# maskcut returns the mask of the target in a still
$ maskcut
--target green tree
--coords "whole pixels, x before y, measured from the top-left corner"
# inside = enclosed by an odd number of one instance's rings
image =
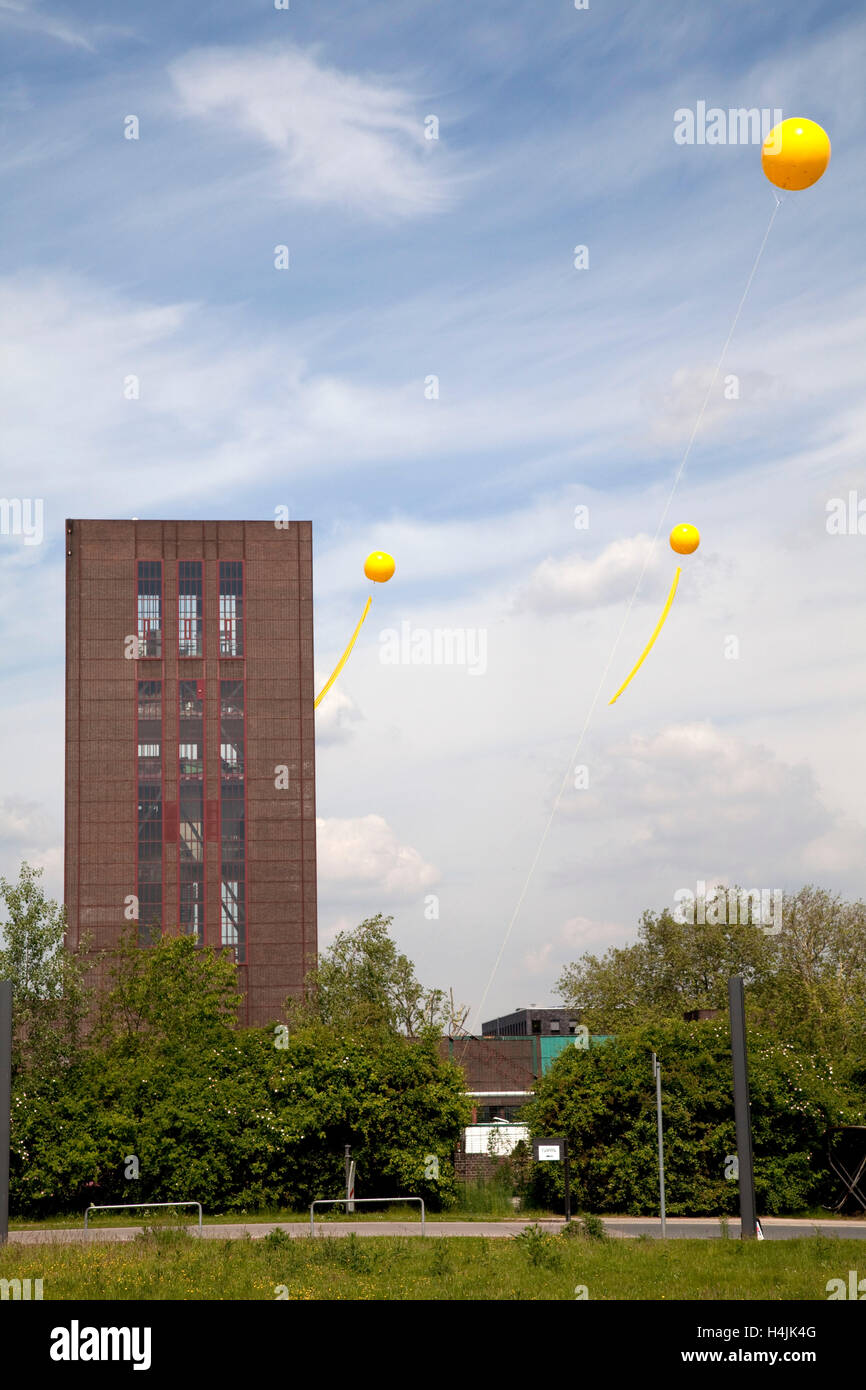
[[[783,909],[783,929],[778,938],[778,952],[772,973],[754,999],[760,1020],[786,1038],[797,1039],[801,1045],[842,1060],[848,1066],[866,1062],[866,905],[862,901],[848,902],[826,890],[808,884],[795,895],[785,897]]]
[[[373,1035],[400,1034],[411,1039],[448,1032],[458,1018],[465,1018],[465,1010],[454,1007],[452,998],[440,989],[426,989],[417,979],[413,963],[398,950],[388,931],[394,918],[377,914],[350,931],[340,932],[319,963],[307,976],[304,1002],[289,1001],[289,1019],[294,1030],[317,1022],[332,1030],[365,1031]]]
[[[601,958],[589,953],[565,968],[556,987],[566,1005],[577,1010],[592,1033],[612,1033],[650,1022],[680,1021],[685,1011],[701,1008],[727,1009],[727,982],[732,974],[744,975],[752,1022],[811,1048],[852,1060],[866,1058],[866,904],[848,903],[822,889],[807,885],[794,895],[783,895],[781,929],[777,934],[749,921],[677,922],[669,910],[643,913],[636,944],[607,951]]]
[[[46,896],[41,884],[42,868],[23,862],[17,884],[0,876],[0,899],[6,912],[2,927],[4,945],[0,952],[0,978],[12,981],[15,1030],[12,1066],[34,1072],[55,1071],[68,1064],[80,1045],[87,1006],[87,993],[84,987],[81,953],[65,949],[66,921],[65,909]]]
[[[235,1022],[242,997],[238,989],[236,969],[226,951],[198,946],[191,936],[162,936],[146,947],[138,946],[135,924],[125,930],[113,951],[108,955],[107,978],[93,1032],[93,1042],[107,1045],[115,1041],[127,1049],[151,1041],[169,1041],[196,1047],[222,1034]]]

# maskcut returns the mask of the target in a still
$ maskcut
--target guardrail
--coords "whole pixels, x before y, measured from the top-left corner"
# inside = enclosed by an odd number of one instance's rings
[[[122,1209],[191,1206],[197,1207],[199,1214],[198,1231],[202,1230],[202,1204],[195,1201],[184,1201],[182,1202],[156,1202],[98,1205],[91,1204],[86,1210],[84,1216],[84,1229],[88,1230],[88,1216],[91,1211]]]
[[[421,1236],[426,1235],[425,1222],[425,1207],[424,1200],[419,1197],[372,1198],[354,1198],[328,1199],[318,1199],[311,1204],[310,1211],[310,1219],[311,1235],[314,1234],[314,1209],[316,1205],[328,1205],[345,1204],[350,1201],[356,1204],[361,1203],[402,1203],[418,1201],[421,1207]]]

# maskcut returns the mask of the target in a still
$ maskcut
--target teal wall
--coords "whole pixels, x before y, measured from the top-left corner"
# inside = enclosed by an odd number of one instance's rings
[[[540,1043],[541,1057],[541,1075],[546,1074],[555,1059],[565,1048],[574,1046],[575,1039],[570,1036],[553,1036],[534,1039],[535,1043]],[[595,1046],[611,1040],[614,1035],[592,1035],[589,1039],[590,1047]]]

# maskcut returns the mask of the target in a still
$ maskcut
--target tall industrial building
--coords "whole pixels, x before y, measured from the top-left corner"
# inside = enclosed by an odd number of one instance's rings
[[[188,933],[200,944],[231,948],[245,1002],[243,1021],[257,1025],[281,1018],[287,996],[298,996],[316,952],[316,851],[311,522],[67,520],[65,897],[71,946],[88,933],[95,951],[111,947],[129,921],[138,921],[138,940],[145,949],[154,932]]]

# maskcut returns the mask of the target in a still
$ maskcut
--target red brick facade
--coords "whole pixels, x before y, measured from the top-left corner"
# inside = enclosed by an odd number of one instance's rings
[[[179,860],[191,852],[178,827],[179,774],[200,784],[201,812],[194,826],[201,881],[196,930],[205,944],[221,945],[225,935],[225,870],[220,839],[226,777],[232,778],[245,860],[245,943],[238,972],[247,1023],[266,1023],[282,1017],[286,997],[301,995],[303,978],[316,954],[316,850],[311,523],[253,521],[71,521],[66,522],[67,578],[65,898],[72,946],[88,932],[96,949],[110,947],[124,926],[129,900],[139,893],[141,728],[160,728],[141,723],[141,681],[151,681],[160,692],[161,734],[146,750],[158,749],[154,787],[161,806],[161,926],[167,931],[179,930]],[[178,561],[202,562],[201,655],[179,655]],[[139,562],[161,562],[160,657],[145,655],[135,642],[140,629]],[[243,655],[228,654],[223,632],[222,562],[232,562],[243,577]],[[244,692],[239,771],[226,773],[225,691],[233,684]],[[178,763],[184,747],[179,714],[179,681],[200,700],[198,762]]]

